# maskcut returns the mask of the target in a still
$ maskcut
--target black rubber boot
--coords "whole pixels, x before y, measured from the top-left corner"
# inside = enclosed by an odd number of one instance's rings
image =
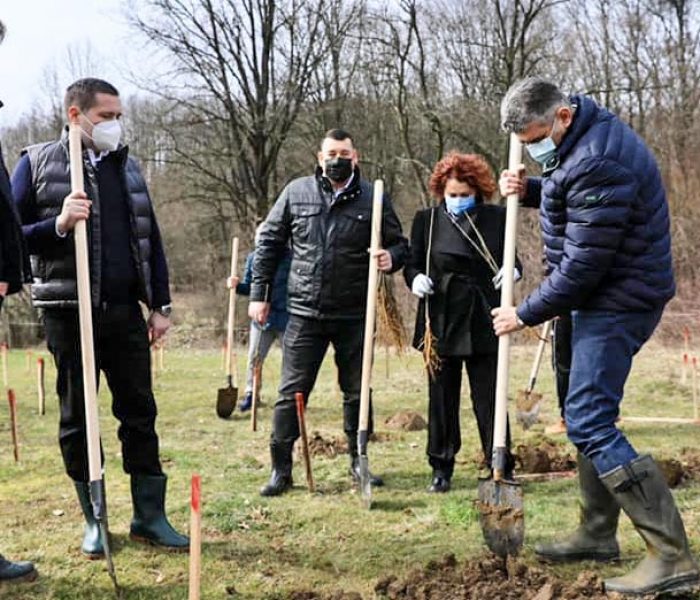
[[[130,528],[130,538],[136,541],[161,548],[173,552],[189,552],[189,538],[177,532],[168,521],[165,512],[165,505],[167,477],[163,475],[156,476],[139,474],[131,476],[131,492],[134,512]]]
[[[575,532],[562,540],[536,546],[535,553],[539,559],[551,562],[559,562],[585,560],[610,561],[619,559],[619,548],[616,535],[620,511],[620,506],[600,480],[592,462],[579,452],[577,457],[580,492],[581,496],[580,525]]]
[[[37,578],[38,574],[33,564],[27,561],[17,562],[13,562],[6,559],[0,554],[0,582],[7,583],[16,583],[32,581]]]
[[[104,549],[99,526],[94,516],[93,509],[90,498],[89,483],[87,482],[74,481],[75,488],[77,493],[82,511],[85,519],[85,523],[83,539],[81,546],[82,553],[90,560],[96,560],[104,558]]]
[[[293,444],[271,441],[270,446],[272,469],[270,480],[260,491],[260,495],[268,497],[278,496],[291,489],[293,485],[292,474],[292,452]]]
[[[627,464],[601,476],[601,480],[620,505],[646,543],[647,555],[632,572],[624,576],[604,581],[606,591],[630,595],[640,595],[665,593],[672,594],[687,591],[700,584],[700,571],[690,552],[684,526],[672,495],[664,477],[651,456],[645,454]]]
[[[348,442],[348,449],[350,457],[350,462],[349,473],[351,476],[354,483],[359,485],[361,480],[359,454],[358,455],[357,434],[353,435],[346,435]],[[370,485],[373,487],[381,487],[385,484],[382,478],[370,472]]]

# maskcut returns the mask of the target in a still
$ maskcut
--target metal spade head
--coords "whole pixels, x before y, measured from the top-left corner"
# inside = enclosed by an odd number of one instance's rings
[[[116,573],[113,561],[108,537],[109,535],[107,523],[103,520],[99,522],[100,533],[104,550],[108,573],[113,583],[117,599],[122,599],[122,591],[119,585],[116,577]]]
[[[481,528],[487,545],[493,553],[503,558],[517,555],[522,547],[524,539],[524,515],[522,487],[517,482],[503,480],[499,481],[490,479],[479,482],[478,492]]]
[[[543,395],[532,391],[520,390],[516,397],[516,421],[521,424],[526,431],[533,425],[538,422]]]
[[[226,388],[220,388],[218,391],[217,398],[216,411],[218,416],[223,419],[228,419],[231,415],[233,413],[238,396],[238,389],[232,385],[231,379],[229,376],[228,385]]]
[[[365,454],[359,454],[360,476],[360,481],[361,495],[364,506],[370,510],[372,501],[371,479],[368,456]]]

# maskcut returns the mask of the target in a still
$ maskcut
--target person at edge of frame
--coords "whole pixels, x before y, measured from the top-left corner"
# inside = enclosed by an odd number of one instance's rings
[[[503,130],[516,134],[532,158],[542,166],[542,177],[528,177],[522,172],[505,172],[501,177],[502,191],[522,197],[541,196],[540,219],[550,273],[517,308],[506,307],[493,310],[495,332],[500,336],[570,311],[572,321],[572,357],[569,387],[565,405],[567,435],[577,449],[582,511],[579,528],[570,536],[536,547],[536,555],[547,561],[618,560],[620,552],[616,536],[620,511],[625,512],[646,544],[647,556],[629,574],[605,580],[606,591],[636,596],[663,593],[682,593],[700,583],[700,571],[691,553],[683,521],[664,476],[650,454],[639,455],[625,435],[615,426],[633,358],[652,334],[667,303],[675,295],[668,203],[657,161],[645,143],[626,123],[585,95],[566,96],[554,83],[534,76],[517,82],[507,92],[500,107]]]
[[[64,105],[67,122],[79,124],[82,132],[85,192],[71,192],[68,128],[66,124],[59,140],[25,147],[13,174],[13,194],[32,261],[32,302],[42,310],[48,347],[57,367],[56,391],[60,401],[59,440],[66,472],[73,482],[86,523],[81,550],[89,559],[104,556],[104,548],[90,498],[74,242],[73,229],[80,220],[87,223],[97,378],[103,370],[112,395],[112,412],[120,422],[118,433],[121,442],[123,469],[130,475],[133,512],[129,536],[134,540],[171,551],[188,552],[189,539],[173,529],[165,514],[166,481],[159,458],[159,442],[155,427],[157,410],[152,388],[149,343],[159,340],[170,329],[170,297],[168,271],[163,245],[148,189],[137,163],[122,140],[122,104],[117,89],[103,79],[87,78],[75,81],[66,89]],[[143,318],[140,300],[151,310],[147,323]]]
[[[0,145],[0,310],[6,296],[20,291],[23,284],[31,282],[30,273],[30,268],[18,218],[14,209],[9,175],[3,159],[2,148]],[[38,574],[33,564],[27,561],[10,561],[0,554],[0,585],[4,583],[12,584],[35,580]],[[0,20],[0,45],[4,39],[6,30],[4,23]],[[0,101],[0,108],[4,105]]]
[[[249,309],[249,317],[261,324],[265,324],[270,311],[271,289],[275,272],[290,241],[292,258],[288,283],[288,308],[290,316],[283,342],[283,362],[279,396],[275,405],[270,445],[272,468],[270,480],[260,491],[262,496],[276,496],[292,488],[292,448],[299,434],[294,393],[302,392],[307,403],[329,343],[334,346],[339,385],[343,394],[343,422],[350,453],[350,474],[355,483],[360,479],[357,437],[359,419],[364,323],[366,304],[373,191],[372,185],[362,178],[358,164],[358,153],[351,135],[342,129],[332,129],[324,135],[317,157],[318,163],[315,174],[293,180],[281,193],[262,226],[255,252]],[[383,207],[381,250],[376,253],[379,269],[388,274],[403,267],[407,252],[407,243],[389,198],[384,195]],[[372,485],[383,485],[381,478],[372,476]]]
[[[251,319],[248,344],[248,352],[246,374],[246,385],[243,398],[239,401],[239,410],[244,413],[251,409],[253,396],[255,362],[259,361],[260,380],[262,377],[262,370],[264,362],[275,340],[282,341],[289,317],[287,309],[287,283],[291,261],[291,250],[287,248],[278,266],[274,276],[270,297],[271,309],[265,324],[261,325],[256,321]],[[243,278],[235,277],[228,277],[226,283],[228,289],[235,288],[237,295],[249,296],[252,279],[252,269],[254,254],[254,249],[246,256]],[[262,220],[257,224],[254,242],[257,243],[262,225]],[[257,382],[258,388],[262,387],[262,380]]]
[[[429,408],[427,456],[433,472],[429,492],[449,492],[457,454],[461,447],[460,414],[460,396],[463,365],[468,373],[472,403],[486,465],[490,469],[492,455],[498,343],[491,324],[490,310],[500,304],[499,292],[502,274],[505,227],[505,208],[488,202],[498,188],[491,169],[482,156],[452,152],[435,164],[428,186],[438,205],[416,212],[412,226],[409,257],[404,272],[404,277],[413,294],[419,298],[413,347],[420,350],[425,342],[427,304],[438,362],[434,374],[428,373]],[[510,432],[508,427],[507,439],[506,476],[512,477],[514,460],[510,450]],[[521,276],[521,266],[518,260],[514,275],[516,282]]]

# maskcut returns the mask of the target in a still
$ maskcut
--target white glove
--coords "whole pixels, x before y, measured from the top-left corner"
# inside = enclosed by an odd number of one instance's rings
[[[493,277],[492,282],[496,290],[500,289],[502,284],[504,269],[505,268],[501,267],[497,274]],[[514,267],[513,281],[517,282],[521,279],[522,275],[518,268]]]
[[[419,298],[423,298],[426,294],[431,296],[433,293],[433,281],[427,276],[423,274],[417,274],[413,281],[411,289],[413,294]]]

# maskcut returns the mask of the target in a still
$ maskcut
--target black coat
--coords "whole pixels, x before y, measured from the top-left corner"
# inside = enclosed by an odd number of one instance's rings
[[[288,283],[288,309],[291,314],[313,318],[363,318],[365,313],[369,262],[368,252],[371,231],[372,185],[360,177],[357,169],[352,184],[335,200],[327,181],[317,171],[316,175],[293,180],[282,192],[265,220],[256,245],[250,299],[254,301],[269,300],[276,269],[290,240],[292,249],[292,259]],[[393,272],[403,267],[407,253],[407,243],[389,198],[385,194],[383,203],[382,246],[392,254]]]
[[[492,328],[491,309],[500,305],[500,292],[494,288],[492,281],[494,274],[489,266],[452,222],[442,204],[437,207],[418,211],[413,221],[409,259],[404,270],[405,281],[410,288],[414,278],[420,273],[426,274],[426,258],[431,216],[434,211],[430,265],[428,274],[434,284],[434,293],[428,299],[432,330],[437,340],[437,351],[440,356],[466,356],[496,352],[499,344]],[[499,267],[502,265],[505,227],[505,207],[481,203],[469,214]],[[419,349],[425,333],[425,298],[419,301],[413,345]],[[464,214],[458,220],[459,225],[474,240],[479,242]],[[518,260],[515,264],[521,269]]]
[[[20,225],[14,207],[11,191],[9,175],[6,169],[0,146],[0,280],[9,283],[8,294],[12,294],[21,290],[23,284],[30,281],[30,268]]]

